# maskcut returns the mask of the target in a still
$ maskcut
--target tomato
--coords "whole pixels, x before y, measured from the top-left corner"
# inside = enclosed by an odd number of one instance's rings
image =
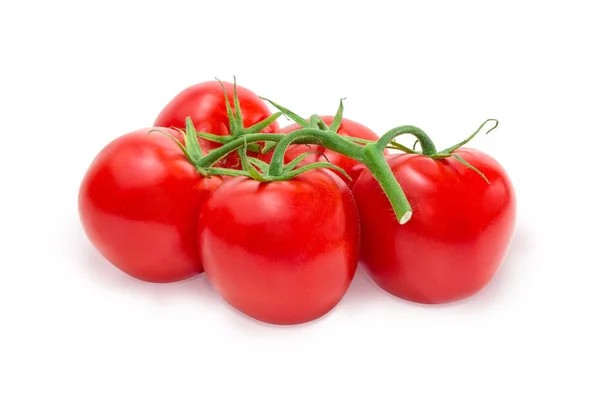
[[[219,177],[203,178],[188,161],[174,140],[157,132],[148,135],[149,128],[126,134],[109,143],[94,159],[84,177],[79,190],[79,210],[81,222],[90,241],[105,258],[119,269],[135,278],[152,282],[169,282],[187,279],[203,271],[197,250],[196,227],[201,205],[213,189],[223,180]],[[161,128],[160,129],[181,138],[178,131]]]
[[[223,89],[218,81],[207,81],[188,87],[179,93],[164,107],[155,120],[154,125],[169,128],[185,128],[186,117],[190,116],[197,131],[210,133],[224,136],[230,134],[230,129]],[[243,118],[243,127],[249,127],[269,117],[272,113],[260,97],[248,89],[237,84],[237,93]],[[231,168],[240,168],[239,155],[232,153],[218,162],[216,166]],[[204,139],[199,139],[202,148],[205,153],[221,145]],[[233,110],[234,84],[223,82]],[[272,133],[280,128],[276,121],[263,130],[264,133]]]
[[[466,298],[480,291],[493,277],[499,269],[506,254],[513,234],[516,212],[515,194],[510,180],[502,166],[491,157],[474,149],[462,148],[454,151],[483,173],[489,179],[490,185],[479,175],[452,157],[441,160],[435,160],[422,155],[406,154],[388,156],[387,161],[395,177],[401,184],[413,209],[412,220],[401,226],[394,215],[387,199],[369,171],[362,172],[352,190],[360,213],[361,229],[361,256],[368,273],[381,288],[398,297],[420,303],[445,303]]]
[[[224,299],[232,306],[250,317],[273,324],[298,324],[319,318],[334,308],[346,292],[356,271],[359,252],[359,229],[357,209],[349,189],[338,176],[327,170],[318,169],[309,171],[287,181],[264,183],[242,177],[227,180],[210,195],[200,215],[198,237],[200,254],[208,278]]]
[[[319,162],[328,161],[346,171],[352,180],[342,176],[342,179],[351,187],[365,167],[362,163],[341,154],[318,145],[291,145],[286,151],[285,160],[286,164],[298,156],[307,152],[315,152],[304,159],[300,166],[315,162]],[[341,125],[337,132],[339,135],[364,139],[372,141],[377,141],[379,136],[369,128],[357,122],[344,118],[343,117]],[[301,128],[300,125],[296,124],[292,124],[281,129],[276,133],[288,134]],[[320,116],[329,127],[334,119],[333,116]],[[269,162],[272,157],[273,151],[259,157],[265,162]]]

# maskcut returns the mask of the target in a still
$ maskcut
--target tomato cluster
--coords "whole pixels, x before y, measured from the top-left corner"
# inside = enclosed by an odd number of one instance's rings
[[[482,127],[460,144],[439,152],[425,133],[412,125],[395,128],[381,137],[364,125],[342,117],[342,102],[336,115],[304,118],[269,100],[280,111],[272,113],[264,100],[251,91],[236,84],[210,81],[191,86],[179,93],[161,110],[152,127],[124,134],[105,146],[92,162],[79,188],[79,211],[83,228],[92,244],[112,264],[132,277],[149,282],[177,282],[205,273],[220,295],[234,308],[257,320],[277,324],[297,324],[317,319],[333,309],[347,292],[360,260],[377,285],[401,299],[430,304],[446,303],[469,297],[482,289],[499,269],[512,239],[516,213],[515,195],[509,177],[498,162],[478,150],[462,148]],[[394,138],[403,134],[413,134],[421,144],[421,152],[394,142]],[[283,113],[296,123],[280,129],[276,119]]]

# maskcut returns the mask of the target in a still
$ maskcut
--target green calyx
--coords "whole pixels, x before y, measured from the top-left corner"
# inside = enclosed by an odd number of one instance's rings
[[[226,110],[229,123],[230,132],[230,136],[222,136],[203,131],[196,131],[194,125],[193,121],[190,117],[186,117],[186,126],[185,130],[176,128],[182,135],[184,139],[183,144],[177,137],[158,129],[151,130],[150,132],[159,132],[173,139],[179,146],[189,162],[193,165],[202,176],[209,177],[213,175],[242,176],[251,176],[244,170],[240,171],[231,169],[212,167],[214,163],[210,161],[211,155],[207,161],[197,138],[199,138],[219,143],[225,145],[242,136],[257,134],[265,129],[278,119],[283,114],[280,112],[276,112],[265,119],[249,127],[244,127],[242,110],[237,91],[237,81],[234,75],[234,82],[233,109],[225,87],[221,80],[217,79],[222,89],[224,97]],[[261,152],[260,139],[243,147],[244,151]],[[219,159],[225,157],[229,152],[218,158]]]
[[[223,92],[226,110],[229,126],[230,135],[218,135],[205,131],[200,131],[196,132],[197,137],[214,142],[222,144],[226,144],[233,141],[240,136],[259,133],[268,127],[279,118],[283,114],[280,112],[275,112],[263,120],[249,127],[244,127],[243,116],[239,99],[237,93],[237,81],[234,75],[234,82],[233,109],[225,87],[221,80],[215,78],[221,86]],[[261,151],[261,145],[254,143],[247,146],[247,150],[257,153]]]
[[[186,130],[175,128],[183,135],[183,144],[177,137],[170,133],[160,129],[151,129],[148,133],[152,133],[157,132],[162,134],[173,140],[180,148],[188,161],[195,167],[199,174],[205,177],[218,176],[247,176],[246,172],[231,169],[211,167],[207,167],[203,165],[206,161],[204,159],[204,154],[196,136],[197,136],[194,125],[190,117],[186,117]]]
[[[221,86],[223,91],[230,131],[230,136],[217,136],[204,132],[197,133],[199,137],[224,144],[229,142],[240,136],[250,134],[259,133],[278,119],[283,114],[280,112],[276,112],[265,119],[247,128],[244,127],[243,120],[243,116],[239,99],[237,93],[237,81],[235,75],[234,78],[233,110],[227,92],[223,83],[217,77],[217,80]],[[252,151],[258,152],[259,147],[257,145],[249,147]]]
[[[270,165],[265,162],[255,158],[247,156],[246,151],[247,140],[243,137],[244,143],[244,149],[240,150],[240,155],[243,169],[254,179],[261,182],[265,182],[284,181],[292,179],[307,171],[320,168],[325,168],[332,169],[340,173],[349,179],[351,178],[343,169],[328,162],[316,162],[297,168],[298,166],[308,155],[315,154],[315,152],[309,152],[303,153],[287,164],[279,172],[273,172]]]
[[[439,160],[452,157],[462,164],[475,172],[485,180],[489,184],[491,184],[484,174],[458,154],[454,152],[468,143],[483,130],[484,126],[489,122],[494,122],[493,126],[486,131],[486,135],[498,127],[499,121],[495,119],[488,119],[480,125],[478,129],[467,138],[459,143],[439,152],[427,134],[419,128],[412,126],[404,126],[392,129],[382,136],[378,143],[380,146],[385,145],[389,145],[406,153],[423,155],[435,160]],[[404,134],[410,134],[417,138],[412,149],[410,149],[395,142],[393,139]],[[421,146],[421,151],[416,151],[417,144]]]
[[[289,163],[284,165],[285,150],[292,141],[303,144],[321,144],[323,140],[323,131],[316,129],[301,129],[291,134],[254,134],[244,135],[212,151],[201,159],[197,165],[198,170],[209,168],[229,153],[238,150],[242,164],[243,175],[262,182],[282,181],[289,180],[307,171],[318,168],[330,168],[349,178],[348,174],[341,168],[327,162],[321,162],[313,163],[297,168],[306,157],[314,152],[303,153]],[[277,147],[270,165],[259,159],[247,155],[248,147],[255,142],[263,142],[270,147]],[[345,142],[345,138],[332,134],[339,138]],[[326,135],[326,139],[331,137]],[[273,163],[280,164],[274,166]]]

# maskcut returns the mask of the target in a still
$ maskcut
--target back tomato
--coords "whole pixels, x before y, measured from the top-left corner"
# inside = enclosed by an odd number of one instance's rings
[[[241,177],[226,181],[210,195],[200,215],[198,237],[201,256],[208,279],[227,302],[240,311],[258,320],[275,324],[297,324],[317,319],[334,308],[346,292],[356,271],[359,252],[359,229],[357,209],[349,189],[338,176],[326,170],[311,170],[289,181],[264,183]]]
[[[187,160],[178,146],[173,140],[157,132],[147,134],[153,127],[126,134],[114,140],[103,149],[93,161],[83,179],[79,193],[79,212],[83,227],[90,241],[107,260],[126,273],[138,279],[153,282],[170,282],[182,280],[195,276],[203,271],[196,245],[197,220],[201,206],[211,191],[223,181],[221,177],[203,178]],[[159,128],[176,136],[180,136],[179,131]]]
[[[369,274],[380,287],[397,297],[420,303],[446,303],[466,298],[480,291],[496,274],[507,252],[515,226],[516,206],[514,190],[506,172],[492,157],[474,149],[462,148],[454,151],[482,172],[490,180],[490,185],[479,175],[452,157],[441,160],[434,160],[423,155],[401,154],[387,157],[387,161],[395,177],[403,188],[413,209],[413,215],[410,221],[403,225],[399,224],[386,197],[377,182],[368,170],[362,173],[352,191],[360,211],[362,259]]]
[[[230,129],[223,89],[218,81],[207,81],[188,87],[176,95],[163,109],[156,118],[154,125],[164,127],[185,129],[186,117],[190,116],[197,131],[210,133],[225,136],[230,135]],[[263,101],[255,93],[248,89],[237,85],[237,94],[240,104],[244,127],[249,127],[269,117],[272,113]],[[235,151],[218,162],[216,166],[231,168],[241,168],[239,157]],[[204,153],[221,146],[221,144],[200,138],[199,141]],[[223,82],[226,91],[233,110],[234,84]],[[276,121],[262,131],[265,133],[272,133],[280,129]]]

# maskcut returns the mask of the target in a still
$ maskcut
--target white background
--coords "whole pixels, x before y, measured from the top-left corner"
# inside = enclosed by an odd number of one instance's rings
[[[599,339],[598,178],[597,142],[600,132],[599,25],[593,1],[447,1],[393,1],[341,2],[309,1],[82,2],[77,1],[4,1],[0,7],[1,72],[0,77],[1,154],[0,257],[0,395],[253,395],[342,395],[351,392],[367,395],[473,395],[542,394],[600,395],[598,372]],[[423,306],[396,299],[377,289],[361,270],[339,307],[320,320],[296,327],[268,326],[241,316],[222,301],[203,276],[182,283],[162,285],[141,283],[118,271],[96,253],[80,228],[76,202],[79,183],[94,155],[115,136],[151,125],[161,108],[184,87],[216,77],[230,81],[235,73],[238,83],[306,115],[333,113],[340,97],[347,97],[345,115],[381,133],[397,125],[414,124],[428,132],[441,148],[463,139],[488,117],[498,118],[501,126],[490,135],[477,138],[471,145],[495,156],[511,175],[518,197],[518,218],[513,244],[501,270],[485,290],[468,300],[444,306]]]

